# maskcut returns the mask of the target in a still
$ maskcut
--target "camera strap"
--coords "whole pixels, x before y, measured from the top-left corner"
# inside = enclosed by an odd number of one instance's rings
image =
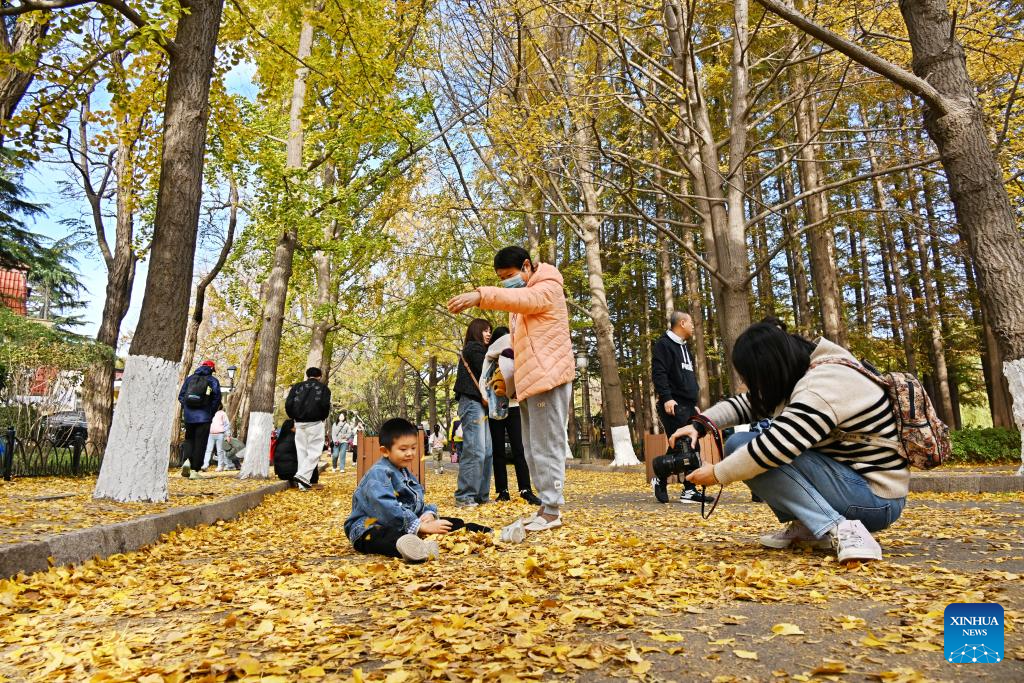
[[[721,432],[715,423],[702,414],[698,413],[691,417],[691,422],[699,422],[705,429],[706,433],[711,435],[714,445],[718,452],[718,462],[724,457],[724,443],[722,437]],[[711,506],[705,514],[706,501],[706,496],[702,495],[701,510],[701,515],[704,520],[708,520],[720,501],[722,493],[724,489],[724,485],[720,484],[719,492]],[[703,495],[706,491],[706,487],[701,486]]]

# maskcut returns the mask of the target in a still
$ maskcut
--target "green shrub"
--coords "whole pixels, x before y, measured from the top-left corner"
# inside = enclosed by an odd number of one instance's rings
[[[952,464],[989,464],[1014,462],[1020,460],[1021,434],[1015,430],[1003,428],[966,428],[951,433],[952,453],[948,462]]]

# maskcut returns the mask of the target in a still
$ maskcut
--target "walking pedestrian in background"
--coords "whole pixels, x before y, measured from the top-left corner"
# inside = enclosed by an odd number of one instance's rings
[[[215,371],[215,363],[211,360],[205,360],[194,372],[186,378],[179,393],[178,399],[183,409],[183,419],[185,426],[185,452],[186,458],[181,467],[182,476],[188,478],[199,478],[198,472],[202,468],[214,415],[221,407],[221,392],[219,381],[213,375]]]
[[[312,485],[311,479],[318,466],[325,442],[325,420],[329,417],[331,392],[322,381],[322,370],[313,366],[306,370],[306,380],[291,386],[285,405],[287,416],[295,421],[295,443],[297,454],[298,469],[294,478],[300,491],[307,491]]]
[[[211,464],[212,453],[216,450],[217,456],[217,471],[224,471],[227,467],[227,458],[225,452],[225,439],[230,436],[230,422],[225,411],[221,409],[214,414],[210,429],[210,435],[207,443],[202,470],[207,471]]]

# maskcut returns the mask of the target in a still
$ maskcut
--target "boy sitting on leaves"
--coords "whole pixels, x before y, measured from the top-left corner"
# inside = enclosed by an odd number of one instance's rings
[[[379,433],[380,450],[382,457],[363,477],[353,495],[352,512],[343,527],[356,550],[362,553],[400,557],[410,562],[420,562],[439,555],[437,543],[423,538],[433,534],[444,534],[464,528],[470,531],[491,532],[490,528],[454,518],[439,517],[436,505],[425,503],[424,489],[409,469],[416,457],[419,434],[416,426],[403,418],[394,418],[382,423]]]

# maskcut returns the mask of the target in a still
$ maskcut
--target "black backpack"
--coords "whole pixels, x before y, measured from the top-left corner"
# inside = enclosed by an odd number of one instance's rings
[[[212,400],[213,388],[209,375],[202,375],[194,374],[187,380],[185,388],[185,406],[192,408],[200,408],[208,406]]]
[[[286,413],[297,422],[317,422],[326,419],[330,411],[330,394],[328,389],[322,382],[308,380],[297,384],[292,387],[286,400]]]

